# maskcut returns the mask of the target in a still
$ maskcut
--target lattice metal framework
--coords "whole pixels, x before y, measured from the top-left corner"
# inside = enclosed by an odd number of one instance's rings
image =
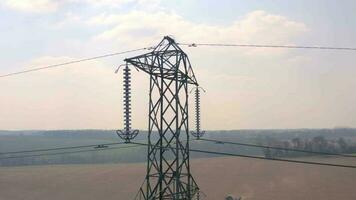
[[[144,183],[139,190],[139,194],[135,199],[153,200],[157,199],[161,200],[165,199],[184,200],[196,199],[199,194],[199,189],[190,171],[189,150],[189,134],[188,111],[188,84],[199,86],[195,77],[188,57],[171,37],[166,36],[152,52],[131,58],[125,59],[125,62],[133,65],[139,69],[149,74],[150,78],[149,97],[149,112],[147,173]]]

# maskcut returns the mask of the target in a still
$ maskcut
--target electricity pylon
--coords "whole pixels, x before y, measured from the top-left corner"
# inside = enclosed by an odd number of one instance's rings
[[[147,172],[144,183],[141,187],[138,195],[135,199],[154,200],[172,199],[177,200],[190,200],[199,196],[199,188],[191,174],[190,167],[189,136],[188,109],[188,85],[193,85],[198,86],[195,76],[188,57],[171,37],[166,36],[152,52],[130,58],[125,59],[126,64],[132,65],[150,75],[149,96],[149,116],[148,139]]]

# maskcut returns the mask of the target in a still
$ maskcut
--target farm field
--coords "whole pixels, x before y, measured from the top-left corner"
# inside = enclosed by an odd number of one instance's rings
[[[355,181],[356,177],[356,169],[350,169],[283,163],[271,161],[262,161],[229,157],[219,157],[217,158],[204,158],[192,160],[192,171],[203,192],[208,196],[204,199],[214,200],[223,199],[229,194],[240,196],[247,200],[257,199],[270,200],[283,200],[287,199],[294,200],[318,200],[333,199],[352,200],[356,199]],[[141,163],[134,164],[107,164],[85,165],[63,165],[16,167],[0,167],[0,200],[63,200],[92,200],[103,199],[107,200],[132,199],[136,193],[143,180],[145,173],[145,164]],[[356,160],[340,158],[308,158],[308,160],[356,165]]]

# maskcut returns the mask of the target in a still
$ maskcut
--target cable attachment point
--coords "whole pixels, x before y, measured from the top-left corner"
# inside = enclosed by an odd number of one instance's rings
[[[200,90],[203,90],[201,91],[206,92],[202,87],[196,86],[198,87],[193,88],[190,93],[194,90],[195,94],[195,108],[196,114],[195,112],[196,131],[191,131],[191,134],[198,139],[200,139],[205,133],[205,131],[202,131],[201,128],[201,121],[200,104]]]
[[[125,66],[123,69],[123,100],[124,128],[123,130],[117,130],[116,132],[119,137],[125,141],[125,143],[128,143],[138,135],[139,131],[140,130],[132,130],[131,127],[131,70],[128,65],[127,63],[124,65],[120,65],[116,71],[115,73],[117,73],[121,66]]]

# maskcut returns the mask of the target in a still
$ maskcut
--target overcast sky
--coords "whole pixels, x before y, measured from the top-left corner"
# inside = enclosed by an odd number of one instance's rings
[[[179,42],[195,42],[251,44],[297,45],[356,47],[356,2],[352,0],[348,1],[322,0],[299,0],[291,1],[279,0],[261,1],[219,0],[101,0],[1,0],[0,5],[0,74],[114,52],[150,46],[158,43],[166,35],[171,35]],[[338,51],[204,47],[191,48],[183,47],[189,56],[199,82],[207,91],[202,97],[202,127],[207,130],[227,129],[306,128],[331,128],[341,126],[356,127],[355,59],[356,52],[348,51]],[[122,127],[122,75],[113,73],[117,66],[123,63],[123,58],[147,52],[143,51],[110,58],[72,65],[52,70],[36,72],[0,79],[0,129],[117,129]],[[141,129],[147,129],[148,95],[148,77],[142,72],[134,72],[133,77],[133,127]],[[190,114],[194,114],[193,105]]]

